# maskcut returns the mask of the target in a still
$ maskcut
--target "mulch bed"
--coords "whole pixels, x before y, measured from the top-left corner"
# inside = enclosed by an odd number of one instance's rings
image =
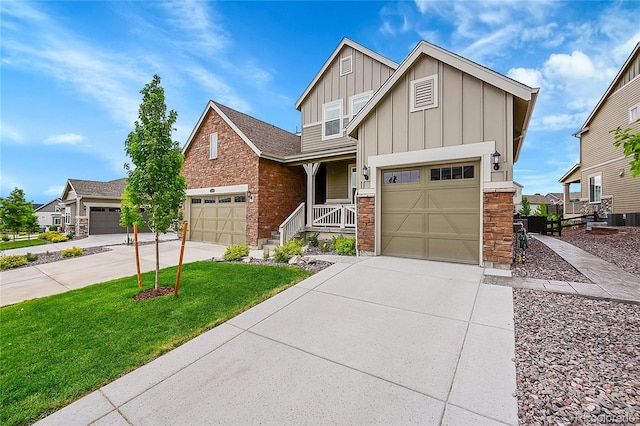
[[[174,292],[174,286],[162,286],[157,289],[154,288],[145,290],[141,292],[136,294],[133,298],[134,301],[141,300],[146,300],[166,295]]]
[[[37,256],[37,260],[30,262],[26,265],[12,269],[17,269],[26,267],[39,265],[69,259],[63,257],[60,251],[51,252],[47,251],[48,252],[35,254],[34,256]],[[83,248],[83,252],[82,256],[86,256],[103,252],[110,251],[110,249],[106,247],[89,247],[87,248]],[[10,254],[9,252],[6,253]]]

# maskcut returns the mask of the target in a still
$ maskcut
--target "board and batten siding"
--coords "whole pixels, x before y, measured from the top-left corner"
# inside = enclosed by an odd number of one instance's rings
[[[486,141],[495,141],[497,150],[502,154],[503,163],[500,171],[492,173],[492,181],[512,180],[513,162],[513,95],[424,54],[405,74],[385,96],[362,123],[359,129],[360,152],[363,160],[371,156],[401,152],[414,151]],[[433,75],[437,75],[438,107],[413,112],[409,111],[411,81]]]
[[[630,63],[625,71],[620,77],[619,81],[616,85],[615,90],[618,90],[640,75],[640,55],[637,55]]]
[[[343,117],[347,117],[350,112],[349,98],[354,95],[371,91],[375,92],[390,76],[395,70],[351,47],[352,46],[345,45],[301,104],[302,128],[302,152],[314,151],[320,149],[330,149],[354,142],[350,138],[344,137],[322,141],[322,106],[327,103],[341,99]],[[342,76],[340,74],[340,60],[352,56],[352,72]],[[343,119],[343,128],[349,122]]]
[[[613,197],[612,207],[613,207],[612,213],[629,213],[640,212],[640,178],[633,179],[631,176],[629,163],[631,158],[623,158],[591,169],[581,170],[581,198],[585,200],[589,200],[589,177],[599,173],[602,174],[602,198]]]
[[[327,200],[333,199],[346,200],[350,198],[349,190],[350,186],[350,182],[349,165],[355,163],[355,158],[354,160],[330,162],[326,162],[327,172]]]
[[[629,108],[640,103],[640,76],[610,95],[603,103],[588,125],[589,130],[580,137],[581,151],[581,168],[586,168],[624,156],[622,147],[618,148],[614,146],[614,135],[609,132],[619,126],[623,128],[631,127],[634,132],[640,131],[640,126],[636,123],[629,123]]]

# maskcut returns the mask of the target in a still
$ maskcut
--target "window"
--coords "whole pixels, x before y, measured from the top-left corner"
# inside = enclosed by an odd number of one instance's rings
[[[202,203],[202,199],[200,198],[192,198],[191,200],[191,204],[200,204]]]
[[[204,199],[204,203],[207,204],[214,204],[216,200],[215,197],[205,197]]]
[[[210,159],[216,159],[218,154],[218,136],[217,131],[216,133],[212,133],[210,136]]]
[[[597,174],[599,175],[594,175],[589,177],[589,202],[600,202],[602,194],[602,174]]]
[[[415,183],[420,182],[420,170],[405,170],[401,171],[396,171],[384,172],[383,176],[385,184],[394,184],[411,183]]]
[[[237,203],[242,203],[246,202],[246,196],[242,195],[240,196],[235,196],[234,198],[234,202]]]
[[[410,111],[413,112],[420,111],[426,109],[438,107],[437,84],[437,75],[434,75],[411,81],[410,88]]]
[[[342,136],[342,99],[334,102],[323,105],[323,130],[322,139],[330,139]]]
[[[454,166],[456,167],[433,168],[431,169],[430,176],[431,181],[451,180],[470,179],[474,179],[474,166]]]
[[[340,61],[340,76],[348,74],[352,72],[352,56],[347,56],[349,57],[342,58]]]
[[[53,224],[56,225],[61,225],[61,218],[57,217],[53,219]]]
[[[633,106],[629,109],[629,123],[632,123],[636,121],[640,118],[640,103]]]
[[[367,93],[355,95],[350,98],[350,117],[353,118],[365,105],[372,97],[372,92],[367,92]]]
[[[231,196],[221,196],[219,197],[218,198],[218,203],[231,203],[232,201],[232,200]]]

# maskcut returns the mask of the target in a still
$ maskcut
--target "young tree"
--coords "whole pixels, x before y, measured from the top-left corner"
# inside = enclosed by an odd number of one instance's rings
[[[26,202],[23,190],[17,187],[5,198],[0,198],[0,219],[5,229],[12,232],[14,241],[17,233],[24,230],[29,230],[34,224],[37,224],[37,216],[35,215],[33,207],[31,203]]]
[[[121,198],[121,212],[119,224],[127,230],[127,244],[130,244],[130,229],[135,224],[140,227],[144,225],[144,219],[138,208],[137,208],[131,203],[130,188],[127,184]]]
[[[134,131],[129,134],[125,142],[125,152],[130,157],[135,169],[125,164],[128,175],[127,182],[128,192],[132,206],[136,209],[144,208],[147,214],[147,225],[155,234],[156,273],[155,280],[155,288],[159,288],[159,233],[166,233],[173,220],[177,218],[180,207],[186,196],[186,180],[180,173],[184,159],[178,142],[172,140],[173,126],[177,118],[177,113],[172,109],[167,116],[164,91],[160,84],[160,76],[154,75],[152,81],[140,91],[143,97]]]
[[[531,213],[531,208],[530,203],[527,197],[523,197],[521,202],[522,206],[522,208],[520,210],[520,214],[522,214],[524,216],[529,216]]]
[[[620,127],[609,132],[614,132],[614,143],[615,147],[623,146],[624,155],[628,157],[633,157],[630,163],[630,169],[633,178],[640,176],[640,130],[633,135],[631,127],[623,129]],[[640,118],[635,122],[640,124]]]

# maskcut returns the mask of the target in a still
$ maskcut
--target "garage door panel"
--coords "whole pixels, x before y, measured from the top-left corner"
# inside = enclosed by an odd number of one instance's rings
[[[381,191],[381,253],[386,255],[472,263],[479,263],[480,219],[480,185],[478,177],[479,171],[478,163],[466,162],[383,171],[384,176],[397,177],[394,181],[383,179]],[[404,180],[404,171],[420,169],[420,182]]]
[[[244,202],[245,196],[241,194],[229,196],[207,197],[202,204],[202,198],[192,197],[191,202],[191,212],[190,239],[194,241],[203,241],[227,245],[236,244],[246,244],[246,203]]]

